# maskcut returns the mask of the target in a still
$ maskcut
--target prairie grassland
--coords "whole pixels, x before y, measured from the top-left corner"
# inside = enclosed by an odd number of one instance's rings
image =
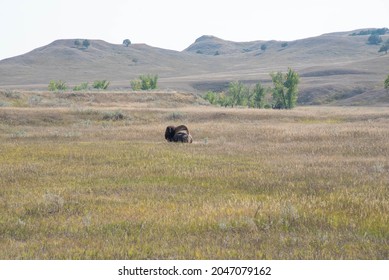
[[[120,103],[114,93],[104,93],[107,103],[87,92],[68,102],[58,101],[56,94],[40,93],[39,103],[28,102],[35,93],[22,93],[17,98],[3,97],[5,107],[0,107],[0,259],[389,259],[389,108],[300,107],[290,111],[218,108],[184,103],[179,108],[177,99],[191,100],[188,96],[159,97],[149,92],[148,102],[135,102],[120,95]],[[166,143],[163,138],[166,125],[188,124],[195,141],[192,145]]]

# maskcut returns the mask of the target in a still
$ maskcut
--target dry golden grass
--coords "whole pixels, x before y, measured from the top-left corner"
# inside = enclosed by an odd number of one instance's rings
[[[6,97],[2,99],[9,104],[18,99],[23,106],[8,105],[0,110],[0,259],[278,259],[389,259],[389,108],[300,107],[290,111],[217,108],[208,106],[188,106],[194,100],[186,95],[176,93],[164,96],[156,93],[143,93],[148,103],[136,102],[130,93],[120,93],[120,103],[115,92],[105,93],[106,103],[95,93],[84,93],[67,104],[54,93],[24,92],[18,98]],[[166,125],[183,123],[188,125],[195,140],[192,145],[166,143],[163,138]],[[43,96],[39,104],[23,102],[33,96]],[[177,96],[185,99],[184,106],[177,107]],[[113,121],[118,112],[124,116],[121,120]]]

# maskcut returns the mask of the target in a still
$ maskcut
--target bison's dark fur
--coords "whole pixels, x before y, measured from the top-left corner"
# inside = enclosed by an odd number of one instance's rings
[[[192,143],[193,141],[192,137],[189,132],[188,128],[184,125],[181,125],[177,127],[173,126],[169,126],[166,128],[165,135],[165,139],[169,142],[175,142]]]

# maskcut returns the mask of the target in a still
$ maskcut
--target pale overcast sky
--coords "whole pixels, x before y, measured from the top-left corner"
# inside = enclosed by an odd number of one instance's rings
[[[389,0],[355,0],[351,1],[333,0],[186,0],[67,0],[0,0],[0,59],[19,55],[48,44],[57,39],[101,39],[110,43],[121,44],[124,39],[128,38],[134,43],[145,43],[153,46],[181,51],[192,43],[201,35],[213,35],[226,40],[239,41],[270,40],[292,40],[315,36],[325,33],[375,27],[389,27]]]

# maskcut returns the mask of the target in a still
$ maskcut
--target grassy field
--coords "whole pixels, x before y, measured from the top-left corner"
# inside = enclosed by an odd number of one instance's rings
[[[0,168],[0,259],[389,259],[389,108],[347,107],[299,107],[291,111],[220,108],[202,105],[201,100],[191,95],[174,92],[128,93],[122,92],[57,93],[4,91],[0,93]],[[166,125],[188,124],[195,142],[190,144],[165,143],[164,132]]]

